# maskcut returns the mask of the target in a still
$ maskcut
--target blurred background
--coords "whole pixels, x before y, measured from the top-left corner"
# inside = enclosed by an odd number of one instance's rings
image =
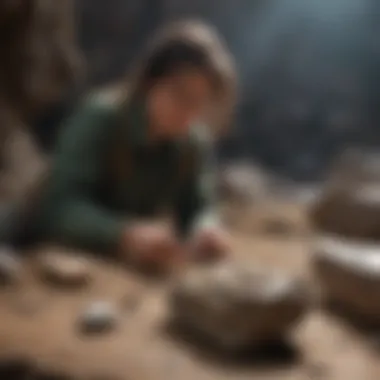
[[[238,105],[231,133],[218,143],[219,169],[217,180],[222,202],[218,204],[231,235],[233,247],[232,257],[252,263],[253,268],[269,268],[304,279],[314,289],[323,289],[327,300],[334,298],[377,324],[378,329],[365,339],[318,301],[293,337],[302,360],[280,368],[269,359],[266,372],[250,358],[251,368],[225,367],[226,358],[204,365],[211,355],[194,355],[158,328],[165,302],[165,290],[111,262],[105,262],[81,252],[47,246],[20,260],[14,253],[0,248],[0,286],[0,305],[0,379],[115,379],[144,380],[191,379],[245,380],[249,378],[275,380],[379,380],[380,314],[380,156],[377,151],[380,140],[380,2],[376,0],[74,0],[76,40],[85,57],[85,74],[79,90],[65,92],[76,63],[76,50],[61,18],[67,0],[0,0],[0,225],[18,225],[17,207],[21,199],[21,211],[26,199],[37,200],[39,174],[48,169],[51,152],[48,147],[58,126],[85,93],[99,90],[106,94],[122,81],[144,45],[161,25],[169,21],[187,18],[203,19],[216,26],[236,58],[240,84]],[[83,314],[98,300],[105,307],[106,321],[115,324],[116,333],[88,340],[75,329]],[[85,279],[84,291],[75,291],[70,282],[77,272]],[[52,272],[69,287],[58,286],[48,279]],[[73,373],[73,377],[57,376],[56,370]]]
[[[237,60],[241,89],[236,121],[231,135],[220,143],[219,152],[222,160],[251,159],[279,175],[299,181],[315,181],[323,178],[326,169],[335,155],[348,146],[377,146],[380,136],[378,125],[380,120],[380,54],[379,29],[380,3],[375,0],[321,0],[317,1],[295,0],[225,0],[213,1],[191,0],[75,0],[79,43],[85,54],[88,64],[88,87],[109,85],[121,78],[145,42],[158,26],[170,20],[188,17],[201,18],[216,25],[228,43]]]

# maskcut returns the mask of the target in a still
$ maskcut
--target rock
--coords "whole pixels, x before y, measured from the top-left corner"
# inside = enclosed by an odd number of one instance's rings
[[[72,254],[67,254],[63,251],[55,251],[51,250],[44,253],[39,257],[38,264],[42,278],[50,284],[57,286],[68,287],[73,287],[75,288],[84,286],[88,284],[92,278],[89,266],[85,259],[81,258],[80,256],[76,256]]]
[[[199,332],[224,349],[239,349],[245,346],[258,345],[268,342],[281,339],[288,330],[298,322],[307,309],[307,299],[304,285],[297,279],[272,272],[252,268],[243,264],[224,262],[212,267],[196,268],[186,273],[175,286],[171,298],[171,309],[174,320]]]
[[[264,173],[264,171],[259,168],[252,165],[240,164],[235,164],[227,167],[220,174],[218,187],[221,198],[242,205],[248,204],[256,201],[265,195],[267,184],[267,179]]]
[[[0,250],[0,284],[5,285],[12,285],[20,281],[22,270],[22,265],[21,261],[15,252],[11,249],[7,247],[2,247]]]
[[[311,223],[319,232],[344,236],[353,238],[362,239],[380,240],[380,178],[379,174],[380,164],[380,156],[374,154],[370,152],[349,152],[341,156],[333,169],[324,189],[311,207],[309,215]]]
[[[359,318],[363,323],[380,326],[380,244],[361,242],[349,239],[344,239],[333,236],[323,236],[317,238],[314,244],[313,251],[314,254],[313,265],[316,276],[320,283],[324,296],[329,300],[334,302],[343,307],[346,312],[351,315]]]
[[[339,192],[326,194],[313,205],[311,212],[311,221],[315,229],[322,233],[334,234],[355,239],[361,239],[380,240],[380,185],[369,185],[363,184],[359,189],[352,189],[350,193],[341,193]]]
[[[117,324],[119,317],[118,311],[114,307],[113,305],[107,302],[99,301],[91,304],[84,312],[81,316],[79,321],[80,329],[83,333],[91,334],[94,333],[100,333],[109,331],[115,328]]]

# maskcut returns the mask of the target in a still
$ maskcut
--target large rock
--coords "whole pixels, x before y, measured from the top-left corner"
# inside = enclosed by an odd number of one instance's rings
[[[307,308],[307,299],[304,285],[297,279],[280,274],[252,268],[243,264],[224,262],[212,267],[197,268],[190,271],[177,283],[171,298],[171,308],[174,320],[200,333],[224,349],[238,349],[253,345],[259,346],[267,342],[280,339],[300,320]]]
[[[313,259],[315,274],[320,283],[323,293],[328,300],[343,306],[348,313],[360,318],[363,322],[367,323],[380,325],[380,244],[370,243],[364,243],[348,239],[341,239],[335,236],[323,236],[316,239],[313,248],[314,257]]]
[[[321,232],[330,233],[348,237],[365,239],[380,240],[380,156],[371,152],[355,152],[344,153],[338,160],[331,173],[324,190],[311,208],[310,215],[310,220],[315,229]]]

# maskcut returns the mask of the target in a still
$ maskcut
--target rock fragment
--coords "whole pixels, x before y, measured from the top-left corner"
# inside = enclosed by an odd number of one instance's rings
[[[343,307],[347,313],[359,319],[366,324],[376,325],[380,326],[380,244],[372,242],[360,241],[328,235],[317,237],[313,246],[313,265],[316,276],[321,286],[324,296],[330,301]]]
[[[380,240],[380,178],[379,174],[380,164],[380,154],[371,152],[353,152],[349,151],[339,157],[320,195],[311,207],[309,215],[312,226],[321,233],[331,234],[335,234],[356,239],[363,239]]]
[[[110,331],[115,328],[118,322],[119,318],[119,314],[115,307],[111,304],[105,301],[98,301],[89,305],[84,311],[80,317],[79,321],[79,325],[80,329],[83,333],[90,334],[94,334],[106,332]]]
[[[48,283],[55,286],[74,288],[78,288],[87,285],[91,279],[91,273],[88,262],[80,256],[77,256],[73,254],[68,254],[58,251],[47,251],[40,255],[38,259],[38,264],[40,273],[43,279]]]
[[[254,345],[259,345],[282,339],[289,329],[299,321],[307,309],[308,302],[304,284],[292,277],[230,262],[225,262],[212,267],[194,269],[186,274],[176,285],[173,291],[171,299],[171,310],[175,321],[185,325],[200,333],[222,348],[232,350]]]

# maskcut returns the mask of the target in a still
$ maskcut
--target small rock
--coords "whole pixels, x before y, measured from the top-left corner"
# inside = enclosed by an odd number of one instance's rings
[[[22,267],[21,261],[13,251],[12,249],[8,248],[0,248],[0,284],[7,285],[14,284],[20,280]]]
[[[91,274],[88,266],[85,260],[75,256],[51,252],[40,256],[39,263],[41,274],[46,281],[53,285],[67,287],[73,287],[75,288],[87,285],[91,279]]]
[[[314,259],[313,264],[314,271],[323,291],[323,295],[330,301],[342,307],[346,313],[361,323],[380,327],[380,244],[360,241],[348,238],[346,239],[331,235],[324,235],[315,237],[315,242],[313,248]]]
[[[225,262],[211,267],[197,268],[185,274],[174,288],[171,299],[171,307],[175,322],[185,325],[200,333],[224,349],[232,350],[254,345],[260,346],[269,341],[281,340],[283,336],[304,314],[308,305],[308,295],[304,284],[294,278],[283,275],[260,270],[235,263]]]
[[[313,227],[320,232],[328,234],[334,234],[355,239],[380,241],[380,198],[379,173],[380,157],[377,152],[365,151],[354,151],[350,150],[343,153],[338,159],[322,191],[312,204],[309,210],[309,219]]]
[[[119,317],[117,310],[115,309],[113,305],[107,302],[98,301],[91,304],[84,312],[80,318],[80,328],[82,332],[87,333],[100,333],[104,332],[109,331],[116,327]]]

